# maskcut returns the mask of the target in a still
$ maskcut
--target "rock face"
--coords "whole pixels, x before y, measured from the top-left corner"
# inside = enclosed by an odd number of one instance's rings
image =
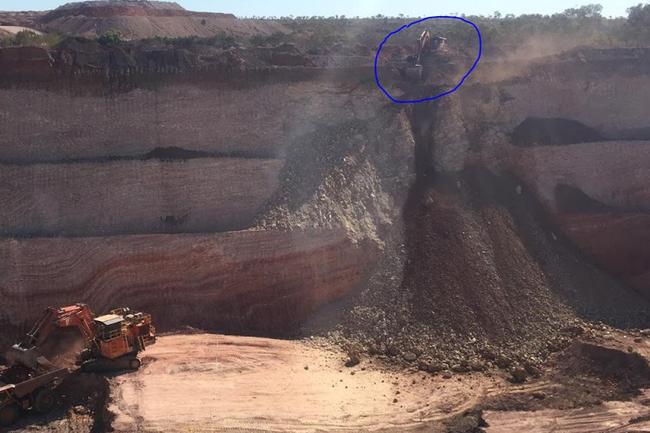
[[[31,73],[38,75],[47,76],[48,71],[54,61],[50,54],[46,49],[34,47],[9,47],[0,50],[0,69],[13,71],[14,74]]]
[[[555,58],[545,58],[536,63],[528,64],[524,70],[515,72],[512,78],[494,83],[479,70],[477,78],[485,83],[466,86],[459,95],[462,99],[466,123],[479,127],[489,125],[503,127],[505,131],[511,132],[528,118],[549,119],[563,119],[578,122],[608,137],[610,132],[648,126],[647,119],[642,113],[650,93],[650,89],[646,86],[650,61],[650,49],[635,50],[579,50],[573,53],[576,58],[562,60]],[[508,71],[509,65],[499,65],[500,69]]]
[[[519,152],[515,168],[527,185],[534,189],[547,208],[560,230],[594,261],[629,285],[646,293],[650,293],[650,282],[648,275],[650,264],[646,246],[649,239],[648,232],[650,225],[650,143],[646,141],[608,141],[604,142],[577,144],[556,148],[544,146]]]
[[[639,239],[645,239],[645,221],[650,211],[650,147],[647,134],[648,120],[641,113],[645,112],[649,76],[650,50],[580,50],[562,56],[561,61],[546,59],[515,71],[504,65],[498,66],[502,73],[512,72],[511,78],[495,83],[491,82],[488,71],[478,75],[485,81],[482,85],[470,86],[460,93],[465,124],[473,126],[469,136],[476,137],[475,142],[481,160],[498,170],[505,169],[514,173],[522,180],[522,187],[529,187],[543,204],[558,233],[566,235],[576,247],[602,268],[619,277],[627,284],[647,293],[647,259],[639,247]],[[637,239],[625,232],[639,235]]]
[[[191,72],[177,76],[161,73],[163,81],[143,82],[140,74],[130,78],[126,89],[115,91],[112,80],[92,73],[61,87],[59,81],[36,81],[0,90],[8,110],[0,112],[0,162],[0,226],[0,302],[7,306],[0,318],[5,344],[26,328],[46,306],[86,301],[99,313],[120,304],[151,312],[162,331],[192,326],[215,331],[282,336],[294,335],[320,308],[351,293],[365,281],[378,260],[382,246],[380,237],[399,216],[399,199],[403,200],[408,183],[412,141],[402,117],[383,112],[380,97],[361,90],[349,91],[344,80],[273,80],[233,85],[222,77],[199,79]],[[304,213],[301,217],[280,219],[297,209]]]
[[[648,247],[650,240],[650,213],[625,213],[607,212],[595,214],[563,214],[558,217],[560,224],[572,240],[598,263],[631,286],[643,292],[646,296],[650,296],[650,251]]]
[[[0,317],[4,342],[32,323],[46,306],[80,302],[88,303],[98,313],[120,305],[128,305],[153,313],[160,330],[169,330],[188,325],[206,329],[222,329],[229,332],[280,335],[295,332],[297,325],[311,315],[318,306],[342,296],[360,283],[373,261],[376,251],[372,245],[352,244],[343,232],[329,231],[313,232],[245,231],[210,235],[150,235],[106,237],[102,238],[7,240],[0,241],[0,296],[4,305]]]
[[[218,158],[203,158],[183,161],[131,160],[100,162],[2,166],[0,170],[0,233],[5,236],[96,236],[135,233],[197,232],[224,231],[249,227],[278,186],[278,176],[283,164],[281,160],[269,160]]]
[[[317,83],[270,83],[264,86],[233,89],[220,82],[194,83],[179,82],[153,88],[141,87],[127,93],[118,93],[107,99],[100,94],[81,95],[61,89],[50,91],[23,89],[7,89],[0,91],[0,105],[11,108],[0,115],[0,161],[22,162],[53,161],[129,156],[140,157],[158,147],[174,147],[226,156],[281,157],[285,148],[293,142],[308,143],[316,135],[344,120],[366,121],[375,116],[380,98],[359,92],[341,99],[341,87],[330,82]]]
[[[545,204],[554,211],[557,207],[555,200],[555,191],[557,186],[562,184],[576,188],[603,204],[623,210],[635,210],[650,211],[650,141],[607,141],[605,142],[587,143],[556,147],[543,146],[535,149],[527,149],[516,153],[516,170],[526,182],[534,189]]]
[[[343,297],[355,319],[341,322],[360,331],[357,336],[390,356],[411,353],[460,372],[481,364],[489,345],[524,356],[545,356],[555,332],[577,316],[631,324],[648,305],[647,299],[624,285],[647,279],[647,261],[639,243],[624,233],[628,227],[646,239],[648,143],[618,139],[613,131],[644,131],[647,75],[646,60],[636,59],[618,77],[608,68],[559,59],[547,69],[502,82],[476,82],[444,100],[407,109],[387,103],[361,67],[338,71],[298,65],[266,70],[234,69],[231,76],[196,70],[122,70],[123,76],[61,69],[62,77],[38,81],[28,77],[0,89],[0,161],[3,165],[0,256],[0,301],[9,306],[1,323],[13,331],[25,326],[47,304],[85,301],[99,311],[124,303],[154,313],[163,330],[189,325],[221,331],[286,335],[297,333],[308,318],[316,322],[332,311],[318,308]],[[555,120],[536,124],[533,147],[514,146],[511,133],[532,117]],[[587,125],[576,134],[577,140],[607,137],[607,142],[573,144],[563,139],[578,123],[556,120],[567,119]],[[588,85],[576,78],[558,82],[547,77],[566,76],[572,68],[595,79]],[[612,242],[630,258],[623,265],[605,249]],[[87,55],[70,44],[68,54]],[[360,286],[359,297],[344,296]],[[550,147],[535,137],[551,137]],[[548,123],[555,128],[549,136],[543,129]]]

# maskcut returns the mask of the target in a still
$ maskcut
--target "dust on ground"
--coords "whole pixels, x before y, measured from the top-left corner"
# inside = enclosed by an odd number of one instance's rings
[[[198,334],[162,337],[145,355],[143,368],[137,373],[120,376],[112,380],[112,402],[109,408],[116,415],[112,427],[117,431],[284,431],[299,432],[332,431],[408,431],[462,414],[473,407],[480,398],[502,383],[502,379],[476,375],[469,375],[448,379],[413,370],[394,369],[376,360],[367,359],[352,368],[345,367],[346,354],[338,349],[300,342],[247,337]]]
[[[557,353],[534,374],[519,374],[498,369],[460,374],[449,372],[432,373],[412,367],[397,366],[378,358],[344,351],[324,338],[288,341],[261,338],[207,334],[197,331],[161,336],[158,342],[143,354],[143,367],[138,371],[108,376],[76,373],[69,377],[59,389],[62,396],[55,411],[46,417],[28,413],[11,431],[52,432],[74,431],[165,432],[390,432],[465,433],[562,432],[579,433],[647,431],[650,424],[650,330],[624,332],[599,324],[573,328],[570,345]]]
[[[202,334],[165,336],[145,354],[143,367],[139,372],[118,376],[111,380],[111,402],[109,410],[114,418],[111,427],[117,431],[252,431],[313,432],[326,430],[335,432],[352,431],[492,433],[525,431],[546,432],[563,431],[579,433],[644,431],[650,417],[650,356],[649,331],[621,332],[604,325],[593,324],[572,329],[571,345],[557,353],[534,374],[521,376],[502,370],[458,374],[446,371],[433,374],[413,368],[397,367],[375,357],[355,356],[322,338],[294,341]]]

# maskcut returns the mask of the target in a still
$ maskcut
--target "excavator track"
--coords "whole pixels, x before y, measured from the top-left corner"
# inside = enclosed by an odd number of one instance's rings
[[[128,355],[114,359],[108,359],[104,358],[87,360],[81,364],[81,371],[86,372],[101,373],[116,372],[132,370],[134,371],[139,369],[141,364],[140,360],[134,355]]]

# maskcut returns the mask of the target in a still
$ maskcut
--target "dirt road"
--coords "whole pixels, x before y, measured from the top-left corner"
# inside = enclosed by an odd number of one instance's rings
[[[518,433],[522,432],[535,433],[640,433],[650,431],[650,419],[648,407],[638,402],[607,402],[595,407],[570,410],[545,410],[532,412],[520,411],[487,412],[483,415],[491,427],[486,429],[486,433]]]
[[[164,431],[168,432],[209,431],[289,431],[293,432],[340,431],[410,431],[472,407],[483,394],[500,385],[499,380],[465,375],[461,378],[444,379],[416,372],[392,372],[381,366],[366,361],[353,368],[344,367],[345,354],[294,341],[214,335],[164,336],[145,353],[143,367],[139,372],[115,377],[111,387],[113,403],[109,409],[117,415],[112,424],[115,431]]]

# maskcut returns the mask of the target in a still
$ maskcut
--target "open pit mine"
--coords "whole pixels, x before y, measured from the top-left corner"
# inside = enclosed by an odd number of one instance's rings
[[[498,49],[487,32],[482,61],[458,92],[420,104],[393,104],[376,86],[373,71],[376,49],[386,33],[408,22],[402,19],[242,19],[226,13],[191,12],[174,3],[126,0],[73,2],[47,12],[0,12],[0,419],[2,432],[292,432],[581,433],[650,431],[650,102],[650,48],[619,46],[562,47],[538,53]],[[457,81],[478,47],[448,26],[445,39],[422,27],[391,41],[378,60],[378,73],[391,92],[412,99]],[[116,363],[110,372],[81,369],[88,357]]]

